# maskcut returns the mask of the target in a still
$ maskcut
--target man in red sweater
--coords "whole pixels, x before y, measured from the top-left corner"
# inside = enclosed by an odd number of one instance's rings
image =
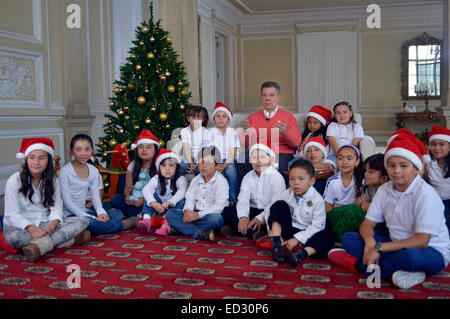
[[[258,142],[263,142],[270,138],[273,151],[278,155],[278,171],[287,179],[284,173],[288,168],[288,162],[293,158],[293,154],[297,148],[301,143],[301,135],[295,118],[292,113],[280,108],[278,104],[280,98],[281,90],[279,84],[275,82],[264,82],[261,87],[261,101],[263,108],[249,116],[243,127],[244,131],[239,137],[241,142],[246,148]],[[251,170],[251,166],[245,165],[244,171],[241,170],[242,176],[239,176],[241,180],[246,173]],[[246,165],[248,157],[246,153]]]

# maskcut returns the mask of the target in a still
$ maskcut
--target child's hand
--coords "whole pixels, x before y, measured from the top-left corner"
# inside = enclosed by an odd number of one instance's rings
[[[54,220],[52,220],[49,224],[49,226],[46,231],[48,235],[51,235],[54,231],[58,225],[60,221],[56,219]]]
[[[239,220],[238,226],[238,230],[242,235],[246,235],[249,228],[249,222],[250,222],[248,217],[241,217]]]
[[[90,201],[84,205],[86,206],[84,207],[89,208],[93,206],[93,202],[91,201]]]
[[[361,206],[361,205],[363,201],[362,197],[357,197],[355,201],[355,204],[359,206]]]
[[[125,198],[125,203],[130,206],[132,206],[134,204],[133,201],[132,201],[129,199],[130,195],[127,195]]]
[[[379,259],[381,255],[380,254],[379,252],[374,249],[376,248],[371,248],[371,249],[364,253],[363,259],[363,263],[368,266],[372,264],[378,264]]]
[[[152,209],[153,208],[160,214],[164,213],[165,211],[164,207],[160,203],[156,202],[152,202],[151,205]]]
[[[163,203],[162,202],[161,206],[164,210],[168,210],[169,208],[173,206],[174,205],[170,202],[167,201]]]
[[[42,237],[46,235],[47,235],[47,231],[39,227],[32,225],[30,225],[24,229],[28,232],[29,232],[32,238],[35,239]]]
[[[191,174],[195,174],[195,170],[196,170],[198,164],[191,163],[189,166],[188,170],[187,168],[187,173]]]
[[[224,164],[217,164],[216,166],[216,170],[220,173],[222,173],[224,170],[225,169]]]
[[[260,220],[255,217],[248,225],[248,229],[252,229],[258,231],[260,230],[262,223]]]
[[[187,211],[184,211],[183,220],[183,222],[188,223],[190,223],[195,221],[199,219],[199,215],[198,212],[193,211],[189,210],[185,210]]]
[[[133,202],[133,205],[138,208],[143,207],[144,202],[144,198],[142,197],[138,200]]]
[[[108,214],[101,214],[97,216],[96,220],[102,222],[106,222],[110,220],[108,219],[110,219]]]
[[[293,248],[295,248],[299,243],[299,241],[294,237],[284,242],[284,243],[290,252]]]

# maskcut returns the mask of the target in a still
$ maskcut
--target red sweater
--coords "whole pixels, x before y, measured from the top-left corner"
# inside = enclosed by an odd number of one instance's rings
[[[277,149],[276,145],[272,145],[272,149],[277,153],[282,153],[293,154],[301,143],[301,135],[295,117],[289,112],[279,107],[275,116],[268,120],[267,121],[263,109],[260,110],[252,114],[247,118],[249,122],[256,131],[250,132],[250,128],[246,131],[249,138],[245,138],[245,134],[243,133],[239,136],[241,143],[247,147],[252,145],[259,141],[263,141],[270,138],[273,133],[279,136],[279,146]],[[274,130],[269,130],[279,121],[283,123],[287,119],[287,129],[285,134],[283,135]],[[260,129],[266,129],[261,131]]]

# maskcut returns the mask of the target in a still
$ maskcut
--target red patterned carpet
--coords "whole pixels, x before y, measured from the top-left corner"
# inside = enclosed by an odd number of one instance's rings
[[[428,277],[424,283],[408,290],[397,289],[388,281],[381,281],[381,288],[367,288],[365,276],[350,272],[325,260],[308,260],[294,270],[287,264],[279,265],[271,260],[271,251],[261,249],[248,240],[237,238],[227,238],[219,237],[217,243],[201,242],[185,237],[161,237],[157,235],[142,236],[135,231],[129,231],[118,234],[95,236],[87,244],[64,249],[56,249],[34,264],[27,262],[23,255],[13,255],[0,250],[0,298],[7,299],[41,298],[82,299],[131,298],[169,299],[173,298],[212,299],[235,298],[255,298],[259,299],[340,298],[386,298],[393,299],[420,298],[450,298],[450,267],[437,276]],[[67,284],[67,265],[77,264],[81,270],[81,288],[70,289]]]

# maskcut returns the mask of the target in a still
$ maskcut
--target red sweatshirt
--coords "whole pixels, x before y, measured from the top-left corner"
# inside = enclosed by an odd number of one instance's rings
[[[279,107],[276,114],[270,120],[266,120],[266,117],[264,113],[264,108],[252,114],[248,118],[249,122],[256,131],[256,136],[254,131],[249,134],[250,129],[247,130],[247,134],[250,138],[245,140],[245,134],[243,133],[239,136],[241,143],[247,147],[256,143],[259,139],[263,142],[266,138],[270,139],[271,135],[271,129],[279,121],[283,123],[287,119],[287,129],[284,135],[278,133],[278,131],[272,131],[275,134],[279,136],[279,148],[272,144],[272,149],[277,153],[282,153],[293,154],[301,143],[302,138],[295,117],[289,112]],[[265,129],[264,131],[260,131],[261,129]]]

